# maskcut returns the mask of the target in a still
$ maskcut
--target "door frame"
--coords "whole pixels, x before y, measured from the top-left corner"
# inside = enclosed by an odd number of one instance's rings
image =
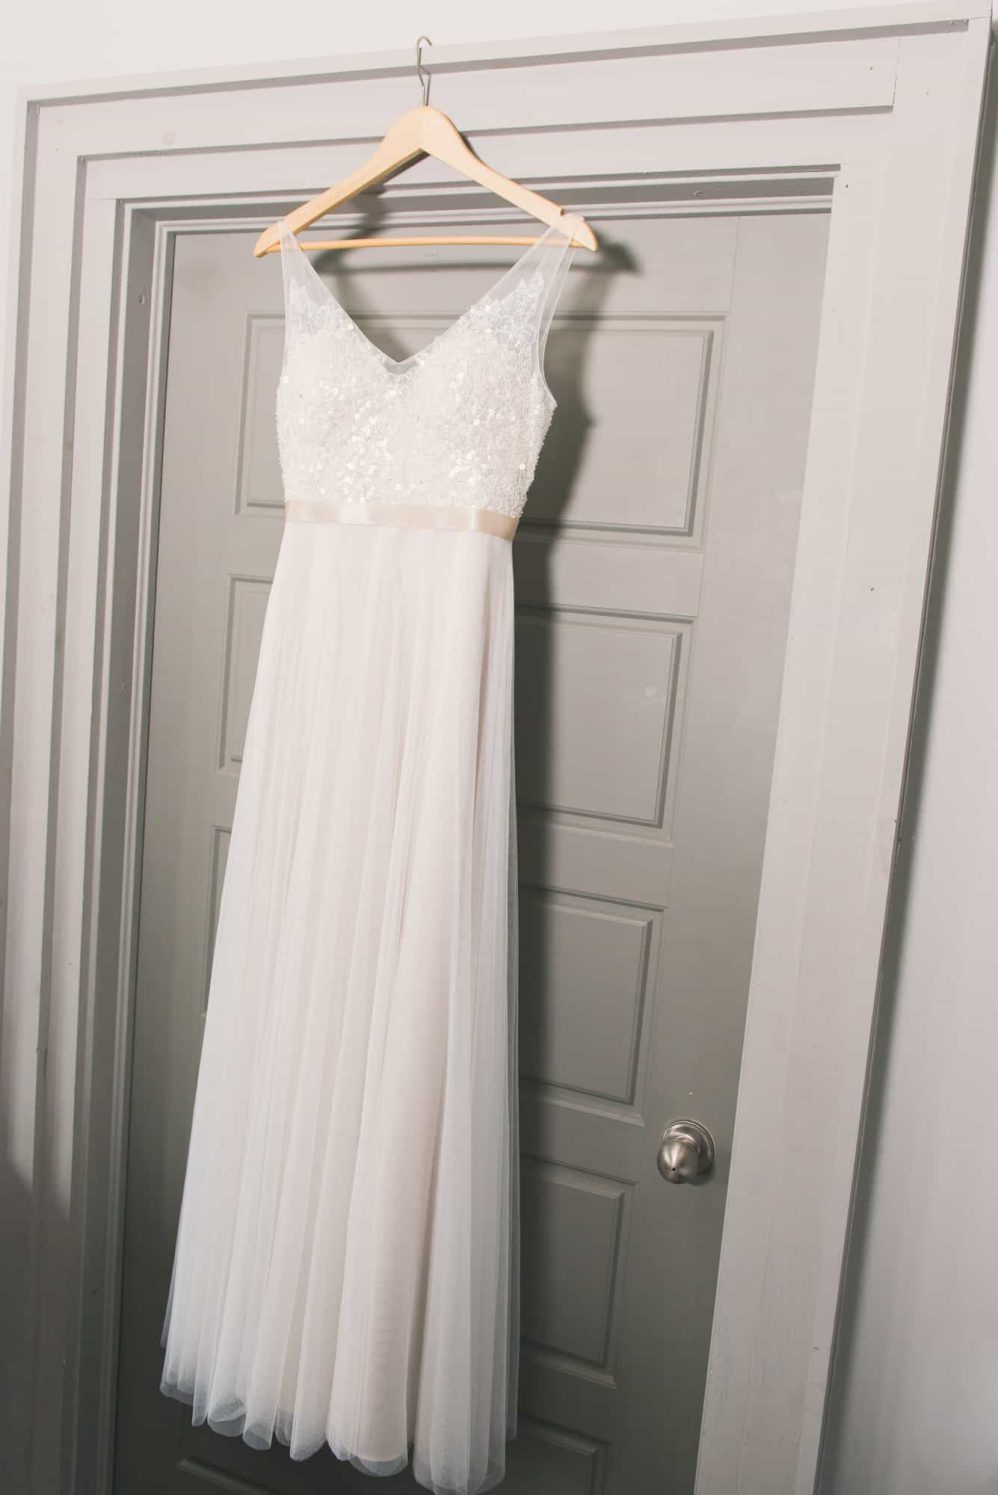
[[[883,926],[898,825],[956,338],[978,131],[991,35],[988,6],[944,1],[764,21],[733,21],[431,49],[434,96],[495,163],[577,208],[656,182],[694,212],[786,204],[786,193],[830,193],[831,221],[810,436],[698,1468],[697,1495],[809,1495],[815,1486],[875,1013]],[[5,944],[0,1085],[9,1281],[25,1284],[4,1335],[17,1380],[3,1400],[0,1464],[9,1463],[6,1487],[46,1495],[110,1491],[131,1021],[167,311],[172,243],[185,226],[260,227],[347,170],[416,94],[411,54],[391,51],[262,68],[224,69],[21,89],[3,451],[11,495],[0,524],[4,576],[2,729]],[[390,201],[417,206],[422,191],[466,221],[465,188],[425,160],[387,190]],[[624,125],[634,146],[632,173],[622,176],[610,150]],[[528,153],[510,120],[536,128]]]

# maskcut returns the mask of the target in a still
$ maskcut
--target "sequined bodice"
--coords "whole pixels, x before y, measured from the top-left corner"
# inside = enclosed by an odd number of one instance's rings
[[[375,346],[328,289],[282,221],[286,325],[284,355],[277,396],[277,434],[285,497],[360,503],[427,503],[488,509],[519,518],[556,404],[543,375],[543,353],[550,317],[571,256],[570,235],[557,224],[548,227],[496,284],[424,347],[407,359],[395,360]]]

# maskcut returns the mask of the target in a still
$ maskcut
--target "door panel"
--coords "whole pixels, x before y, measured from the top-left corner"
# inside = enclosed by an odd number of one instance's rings
[[[661,217],[645,208],[593,220],[604,253],[577,255],[547,347],[546,371],[559,405],[514,549],[517,593],[516,712],[521,900],[520,1036],[523,1244],[521,1423],[503,1488],[521,1495],[692,1491],[792,575],[828,218],[820,213]],[[160,524],[126,1207],[116,1491],[372,1490],[372,1482],[324,1451],[302,1464],[190,1426],[190,1410],[159,1395],[160,1334],[179,1204],[218,902],[260,631],[282,523],[272,406],[282,343],[280,264],[251,257],[252,234],[208,232],[179,239],[174,274]],[[375,251],[352,263],[342,297],[371,336],[396,357],[414,351],[472,300],[498,267],[458,250],[427,265]],[[663,1127],[675,1115],[697,1115],[716,1135],[718,1165],[705,1183],[681,1188],[664,1183],[654,1161]],[[416,1489],[406,1473],[387,1486]]]

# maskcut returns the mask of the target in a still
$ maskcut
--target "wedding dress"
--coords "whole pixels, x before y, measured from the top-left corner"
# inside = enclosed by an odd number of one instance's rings
[[[382,353],[338,302],[282,222],[285,341],[276,412],[285,505],[280,551],[266,609],[215,937],[204,1038],[166,1317],[161,1391],[193,1406],[192,1420],[264,1448],[276,1437],[300,1461],[323,1447],[371,1474],[391,1475],[410,1463],[413,1479],[438,1495],[474,1495],[500,1482],[516,1420],[519,1279],[516,1050],[516,854],[512,744],[513,592],[511,542],[555,406],[542,369],[548,327],[572,257],[568,222],[551,224],[474,304],[409,359]]]

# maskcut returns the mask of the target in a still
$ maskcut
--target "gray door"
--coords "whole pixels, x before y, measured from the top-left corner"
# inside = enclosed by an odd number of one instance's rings
[[[549,340],[546,366],[559,406],[517,540],[517,785],[520,814],[523,1287],[520,1437],[510,1445],[509,1495],[690,1495],[693,1483],[793,570],[828,220],[821,212],[674,217],[647,207],[591,217],[604,249],[598,259],[579,251]],[[190,1426],[190,1410],[159,1395],[160,1334],[179,1206],[217,906],[262,619],[282,525],[272,406],[282,340],[280,263],[251,257],[252,234],[207,232],[181,238],[175,261],[163,464],[128,1163],[115,1490],[121,1495],[204,1490],[373,1491],[373,1483],[324,1451],[302,1464]],[[500,251],[471,256],[443,275],[402,254],[357,256],[337,289],[371,336],[397,358],[415,350],[495,277]],[[700,1118],[718,1142],[714,1173],[695,1187],[666,1184],[655,1165],[663,1128],[675,1116]],[[405,1473],[390,1488],[417,1489]]]

